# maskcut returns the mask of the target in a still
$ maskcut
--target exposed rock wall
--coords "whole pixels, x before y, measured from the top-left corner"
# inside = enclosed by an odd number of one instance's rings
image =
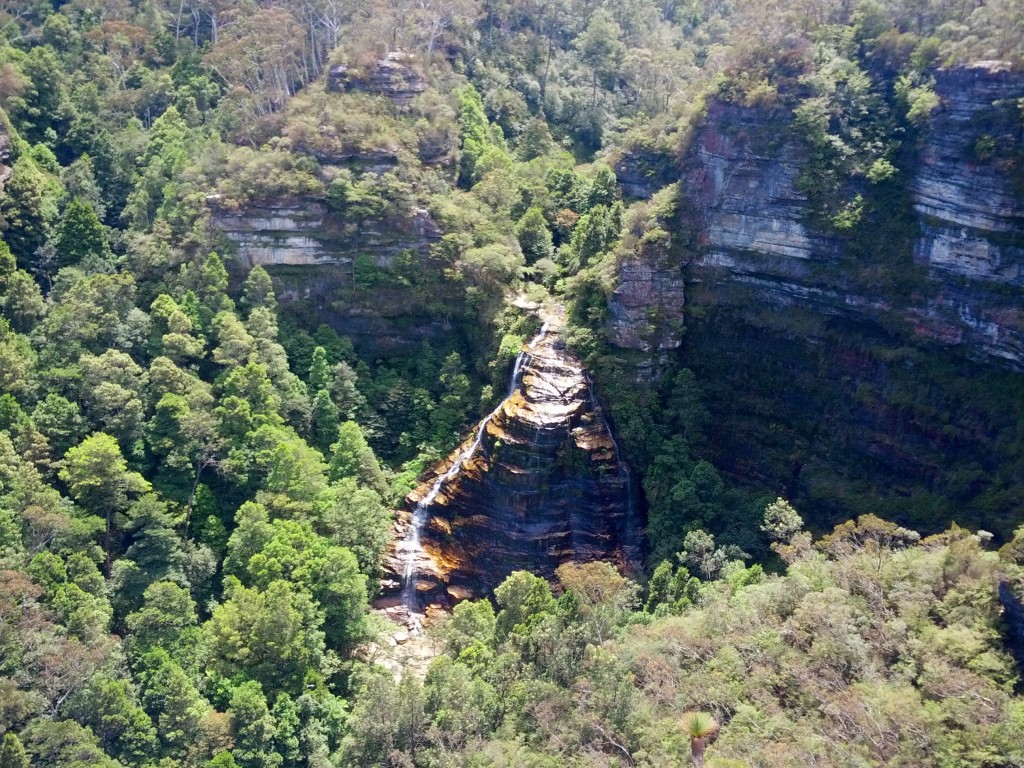
[[[627,565],[638,562],[641,523],[633,506],[629,477],[581,363],[565,349],[557,332],[540,341],[526,359],[520,385],[487,426],[481,446],[456,477],[441,488],[420,537],[425,553],[419,562],[417,587],[424,601],[446,602],[489,593],[511,572],[521,568],[550,577],[561,562],[612,559]],[[462,451],[461,446],[407,499],[411,510]],[[403,572],[403,564],[396,554],[390,569],[397,577]],[[405,532],[400,524],[398,540]]]
[[[873,251],[862,246],[875,232],[852,236],[814,230],[796,182],[804,162],[789,111],[712,103],[683,160],[677,216],[670,228],[692,313],[677,337],[660,339],[662,350],[679,342],[678,363],[693,369],[704,388],[714,426],[702,453],[733,478],[788,497],[821,528],[864,512],[877,512],[923,530],[934,530],[954,519],[1008,535],[1019,520],[1019,486],[1024,457],[1015,436],[1024,425],[1018,403],[1024,359],[1024,253],[1024,126],[1017,102],[1024,94],[1024,74],[989,64],[936,73],[937,107],[915,146],[906,146],[899,160],[904,193],[888,222],[901,224],[901,240]],[[610,300],[609,339],[624,350],[644,349],[649,362],[664,354],[638,343],[651,326],[643,307],[658,309],[664,301],[644,295],[637,277],[674,266],[660,254],[637,248],[634,259],[620,260],[617,290]]]
[[[275,201],[262,201],[239,211],[219,210],[214,199],[214,222],[237,247],[240,260],[248,268],[258,265],[270,268],[282,265],[350,265],[359,255],[369,255],[378,266],[388,268],[397,254],[409,251],[426,254],[433,243],[440,239],[442,233],[426,209],[416,208],[401,217],[385,221],[360,221],[357,225],[347,221],[342,214],[330,212],[322,201],[314,199]]]
[[[779,306],[810,306],[827,315],[903,324],[922,341],[958,347],[975,359],[996,358],[1016,369],[1024,369],[1024,317],[1019,289],[1024,286],[1024,124],[1015,101],[1024,95],[1024,76],[990,63],[936,73],[936,90],[941,103],[930,118],[909,184],[918,236],[910,252],[900,256],[909,268],[912,261],[927,270],[928,280],[909,299],[895,301],[887,285],[868,290],[851,277],[862,266],[848,263],[845,240],[837,234],[810,230],[805,199],[796,188],[804,151],[790,128],[791,116],[787,111],[713,103],[696,134],[682,173],[679,220],[673,235],[686,246],[690,280],[740,283],[763,300]],[[613,341],[626,348],[639,348],[631,340],[643,334],[642,319],[617,311],[613,301]],[[622,263],[619,279],[620,290],[630,291],[638,272],[663,268],[663,262],[646,260],[646,264]]]
[[[426,265],[432,245],[441,238],[440,230],[426,209],[416,208],[399,217],[385,221],[364,220],[353,224],[340,212],[330,211],[321,199],[265,201],[237,211],[222,210],[211,200],[214,222],[237,247],[236,259],[243,272],[259,264],[270,273],[284,310],[302,316],[305,323],[325,322],[353,340],[357,347],[372,355],[401,347],[414,348],[423,341],[436,339],[452,330],[451,322],[440,308],[459,297],[447,295],[441,286],[429,293],[392,282],[363,286],[359,285],[359,258],[367,259],[373,267],[390,271],[404,253]]]
[[[965,344],[976,356],[1001,358],[1017,369],[1024,368],[1024,314],[1020,291],[1024,286],[1024,177],[1014,163],[1024,162],[1024,156],[1010,157],[1024,150],[1024,123],[1016,101],[1024,95],[1024,76],[989,62],[975,66],[936,73],[936,91],[942,102],[932,115],[911,191],[921,227],[913,257],[928,268],[938,290],[915,312],[925,323],[923,331],[954,344]]]
[[[1004,611],[1005,638],[1010,649],[1019,664],[1024,664],[1024,585],[1003,580],[999,584],[999,599]]]
[[[362,91],[386,96],[396,103],[404,104],[426,89],[426,84],[422,76],[413,68],[411,56],[399,50],[389,52],[366,72],[355,72],[344,64],[331,67],[328,73],[326,86],[329,91]]]
[[[967,277],[1024,287],[1024,199],[1006,170],[1007,148],[1020,144],[1024,136],[1024,124],[1016,100],[1024,95],[1024,78],[997,66],[980,65],[936,73],[936,91],[942,102],[932,116],[917,173],[911,185],[915,208],[922,221],[922,232],[915,249],[915,256],[933,269]]]
[[[14,170],[11,166],[11,138],[1,119],[0,121],[0,194]],[[6,115],[0,115],[0,118],[6,118]]]

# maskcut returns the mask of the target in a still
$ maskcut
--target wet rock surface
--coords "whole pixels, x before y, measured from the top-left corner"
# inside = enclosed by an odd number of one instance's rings
[[[619,458],[617,447],[581,363],[567,350],[556,326],[525,357],[520,384],[486,425],[480,446],[436,496],[420,535],[422,548],[415,563],[415,588],[418,604],[448,604],[489,593],[512,571],[522,569],[550,577],[562,562],[611,559],[626,567],[639,559],[640,522],[633,503],[628,470]],[[436,478],[445,473],[465,449],[465,445],[456,450],[407,500],[410,511],[428,493]],[[406,562],[396,549],[388,565],[394,577],[383,586],[394,596],[399,588]],[[397,524],[397,541],[403,541],[410,514]]]

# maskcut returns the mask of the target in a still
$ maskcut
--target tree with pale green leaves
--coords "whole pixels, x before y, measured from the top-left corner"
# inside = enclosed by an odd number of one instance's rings
[[[116,440],[111,436],[98,431],[70,449],[64,457],[64,465],[59,473],[61,480],[67,484],[71,496],[85,508],[103,518],[106,524],[105,548],[108,574],[112,564],[116,545],[115,532],[123,523],[120,516],[133,500],[150,490],[150,484],[139,473],[129,470],[126,461]]]

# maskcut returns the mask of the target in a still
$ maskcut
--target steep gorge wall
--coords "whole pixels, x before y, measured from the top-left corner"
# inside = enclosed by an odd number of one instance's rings
[[[821,526],[866,511],[882,512],[930,530],[954,518],[1007,532],[1021,515],[1016,498],[1024,449],[1019,440],[1021,376],[1024,365],[1024,296],[1021,292],[1024,216],[1019,154],[1024,144],[1024,123],[1015,101],[1024,95],[1024,76],[992,64],[936,73],[936,91],[940,99],[918,146],[902,156],[906,209],[886,214],[912,226],[912,238],[867,253],[849,235],[813,229],[807,201],[796,185],[806,156],[787,111],[712,103],[684,161],[674,234],[689,312],[676,359],[696,372],[705,390],[715,426],[707,449],[717,465],[738,479],[800,501]],[[621,294],[645,260],[651,270],[665,270],[664,259],[647,259],[622,261],[618,289],[610,299],[612,341],[625,349],[648,349],[624,326]]]

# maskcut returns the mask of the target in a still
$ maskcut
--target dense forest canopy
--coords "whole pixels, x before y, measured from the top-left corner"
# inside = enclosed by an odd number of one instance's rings
[[[845,2],[516,0],[3,1],[0,18],[0,767],[662,766],[706,758],[708,766],[1024,766],[1024,703],[1019,692],[1024,584],[1024,542],[1015,463],[993,474],[993,535],[936,524],[926,537],[867,513],[826,535],[773,493],[724,478],[701,450],[712,426],[694,373],[674,364],[651,387],[638,387],[603,335],[614,264],[642,248],[672,250],[671,221],[680,192],[671,173],[710,100],[791,111],[809,162],[801,181],[816,226],[849,233],[881,209],[900,210],[884,187],[935,104],[934,69],[983,60],[1024,65],[1024,10],[1018,0]],[[372,659],[390,631],[372,611],[398,506],[424,470],[453,448],[505,389],[510,362],[539,323],[506,301],[515,293],[568,303],[571,342],[596,375],[630,461],[642,476],[649,512],[647,571],[630,581],[605,563],[563,565],[554,584],[517,571],[487,600],[463,603],[430,631],[438,655],[424,676],[395,677]],[[437,229],[427,248],[351,258],[351,279],[331,300],[385,312],[411,306],[442,319],[448,332],[385,352],[351,338],[297,301],[302,273],[245,266],[219,220],[283,200],[328,211],[339,243],[428,221]],[[641,174],[659,191],[645,201],[624,196],[612,167],[630,152],[656,158]],[[1024,153],[1006,154],[1006,165],[1024,180]]]

